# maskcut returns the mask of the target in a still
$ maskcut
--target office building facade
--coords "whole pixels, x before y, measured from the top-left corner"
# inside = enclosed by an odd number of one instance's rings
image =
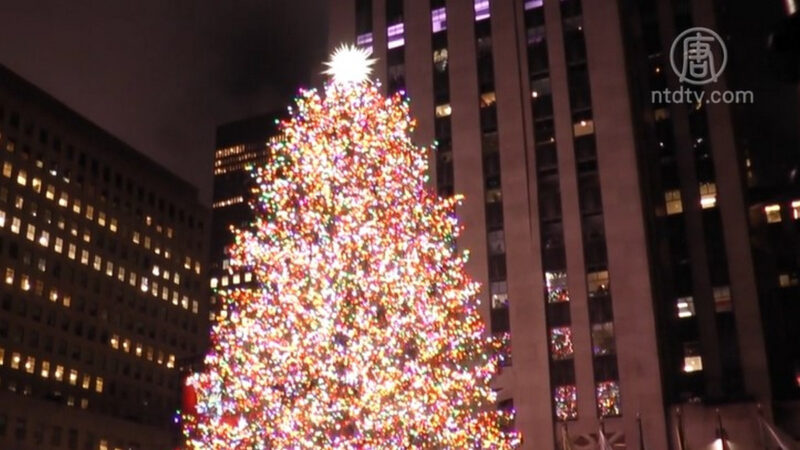
[[[601,2],[585,0],[348,0],[331,4],[329,47],[348,41],[371,49],[377,58],[376,73],[387,93],[407,91],[418,123],[415,139],[421,145],[438,142],[431,156],[432,187],[441,195],[463,194],[466,198],[458,213],[466,228],[458,244],[472,253],[468,270],[482,285],[483,313],[489,333],[510,333],[510,362],[495,379],[500,408],[513,407],[527,448],[562,448],[566,439],[575,448],[596,448],[601,427],[614,448],[639,448],[642,439],[650,450],[711,445],[720,433],[748,448],[759,444],[758,420],[792,422],[773,402],[772,380],[779,376],[769,363],[759,296],[760,274],[754,264],[748,213],[748,155],[735,131],[740,111],[727,104],[682,104],[654,101],[650,91],[681,87],[670,65],[670,47],[678,33],[695,25],[718,30],[724,36],[738,32],[730,10],[720,12],[711,1],[663,0]],[[798,394],[796,375],[785,368],[787,399]],[[726,73],[712,87],[727,89]],[[730,83],[746,84],[741,77]]]
[[[208,288],[206,279],[207,209],[198,202],[196,189],[5,68],[0,68],[0,287],[0,448],[15,450],[51,448],[80,449],[173,449],[181,440],[175,412],[180,408],[183,375],[181,367],[206,351],[208,330]]]

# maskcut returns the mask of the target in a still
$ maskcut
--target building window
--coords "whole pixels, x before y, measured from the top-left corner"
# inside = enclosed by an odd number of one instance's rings
[[[794,286],[798,285],[798,278],[796,273],[783,273],[779,275],[779,287],[787,287]]]
[[[587,284],[589,297],[601,296],[607,294],[609,290],[609,274],[607,270],[601,271],[591,272],[587,274]]]
[[[11,358],[11,364],[10,364],[12,369],[19,369],[21,359],[21,355],[19,353],[15,352],[13,352]]]
[[[431,10],[432,32],[435,33],[446,30],[447,26],[446,7],[442,7]]]
[[[800,200],[794,200],[796,201],[792,201],[791,205],[792,211],[792,215],[793,219],[797,220],[800,219]]]
[[[684,318],[691,317],[695,315],[695,309],[692,296],[684,297],[678,298],[676,303],[678,312],[678,318]]]
[[[621,410],[620,391],[618,382],[614,381],[605,381],[597,383],[596,389],[596,393],[598,412],[601,417],[617,416],[621,415]]]
[[[54,379],[59,382],[63,380],[64,368],[63,366],[59,365],[57,365],[55,370],[54,373]]]
[[[575,385],[566,385],[564,386],[557,386],[554,391],[554,396],[555,415],[558,421],[576,420],[578,418],[577,397],[577,389]]]
[[[697,342],[684,343],[684,362],[683,371],[686,373],[698,372],[703,370],[702,358],[700,354],[699,343]]]
[[[491,282],[490,285],[491,305],[493,309],[504,308],[508,306],[507,281]]]
[[[490,18],[490,4],[489,0],[474,0],[475,21],[481,21]]]
[[[707,182],[705,183],[701,183],[699,188],[700,192],[700,203],[702,208],[705,209],[712,208],[716,206],[717,196],[717,191],[715,183],[711,182]]]
[[[598,356],[609,355],[615,353],[615,345],[614,326],[612,322],[607,322],[603,323],[592,325],[591,329],[593,349],[593,355]]]
[[[401,21],[401,23],[394,24],[387,27],[387,40],[388,38],[387,47],[388,49],[392,49],[404,46],[404,25]]]
[[[567,302],[570,300],[567,284],[567,274],[563,271],[551,271],[545,272],[545,279],[547,294],[547,299],[548,303]]]
[[[589,119],[587,120],[581,120],[573,124],[573,129],[574,137],[579,137],[594,134],[594,127],[593,120]]]
[[[715,307],[715,311],[719,313],[722,312],[728,312],[732,311],[732,305],[730,287],[728,286],[713,287],[713,292]]]
[[[24,170],[19,170],[16,181],[17,181],[17,183],[23,186],[27,186],[27,172]]]
[[[552,359],[557,360],[563,360],[572,358],[574,351],[570,327],[555,327],[551,329],[550,336],[550,350]]]
[[[670,190],[665,192],[665,197],[666,213],[669,215],[678,214],[682,212],[682,208],[681,195],[680,190],[676,189],[674,190]]]
[[[444,104],[436,106],[435,111],[435,116],[438,118],[447,117],[451,115],[452,111],[452,109],[449,103],[448,104]]]
[[[768,205],[764,207],[765,214],[767,223],[776,223],[781,222],[781,210],[780,205],[776,204]]]
[[[489,253],[492,255],[505,254],[505,247],[504,234],[503,230],[496,230],[488,233],[488,241]]]

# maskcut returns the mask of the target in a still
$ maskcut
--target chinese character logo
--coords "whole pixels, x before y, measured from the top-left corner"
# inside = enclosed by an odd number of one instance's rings
[[[716,81],[723,71],[727,63],[727,49],[721,37],[715,31],[702,27],[693,27],[684,31],[673,41],[670,51],[670,61],[673,69],[680,81],[695,85],[704,85]]]

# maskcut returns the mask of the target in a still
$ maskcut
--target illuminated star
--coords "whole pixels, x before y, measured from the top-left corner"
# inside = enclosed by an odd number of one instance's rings
[[[334,82],[342,84],[357,83],[361,83],[367,80],[372,70],[372,65],[377,61],[373,58],[370,58],[372,50],[342,43],[331,55],[330,61],[323,63],[329,68],[322,73],[332,76]]]

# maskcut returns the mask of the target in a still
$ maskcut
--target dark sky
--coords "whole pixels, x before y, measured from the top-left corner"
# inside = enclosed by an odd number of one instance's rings
[[[170,169],[199,188],[202,200],[210,202],[215,125],[288,105],[299,86],[309,86],[312,74],[321,70],[327,33],[326,0],[0,0],[0,62],[65,103],[78,112]]]

